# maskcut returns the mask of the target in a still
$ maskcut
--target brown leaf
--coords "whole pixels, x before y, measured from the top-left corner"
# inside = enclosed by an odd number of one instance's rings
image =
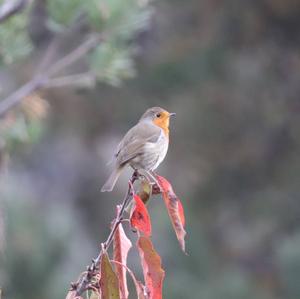
[[[49,105],[47,101],[41,97],[39,93],[34,93],[30,95],[26,97],[25,97],[20,106],[22,110],[28,118],[33,120],[37,119],[41,119],[45,117],[46,116],[49,109]]]
[[[156,176],[157,180],[162,190],[164,201],[166,205],[168,212],[170,218],[174,229],[182,250],[185,252],[185,238],[186,232],[184,228],[185,223],[185,219],[184,212],[182,204],[175,193],[174,193],[173,189],[171,185],[164,177],[157,175]]]
[[[120,299],[119,292],[119,283],[118,278],[113,269],[109,259],[108,255],[105,251],[101,256],[100,267],[100,271],[101,275],[100,282],[100,286],[102,297],[102,299]]]
[[[144,204],[146,204],[150,198],[150,196],[152,192],[152,187],[149,183],[148,180],[142,180],[140,185],[140,189],[138,193],[139,197],[140,197]]]
[[[161,266],[161,259],[155,250],[150,239],[145,236],[140,236],[137,243],[138,248],[141,260],[142,267],[147,290],[149,299],[162,299],[162,286],[165,273]]]
[[[127,262],[127,258],[128,252],[132,246],[131,242],[127,237],[124,231],[122,224],[120,223],[116,231],[114,236],[113,251],[113,259],[121,264],[115,263],[115,265],[116,273],[118,277],[119,281],[120,293],[120,298],[123,299],[127,299],[128,297],[128,290],[127,285],[126,270],[122,265],[126,266]]]

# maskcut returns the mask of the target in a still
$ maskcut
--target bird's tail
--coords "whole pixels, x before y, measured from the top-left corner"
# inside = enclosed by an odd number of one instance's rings
[[[101,192],[108,192],[112,191],[122,171],[124,167],[116,167],[111,174],[103,186],[101,190]]]

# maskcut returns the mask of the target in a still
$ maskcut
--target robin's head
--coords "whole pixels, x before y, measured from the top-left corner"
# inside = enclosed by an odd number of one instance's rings
[[[153,108],[149,108],[142,116],[140,120],[141,121],[145,120],[149,120],[153,122],[156,125],[160,127],[166,131],[164,132],[168,132],[169,122],[170,117],[173,115],[175,115],[175,113],[170,113],[162,108],[158,107],[151,107]]]

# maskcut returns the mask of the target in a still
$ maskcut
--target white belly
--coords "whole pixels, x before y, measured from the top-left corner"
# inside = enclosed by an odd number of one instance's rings
[[[135,169],[155,170],[164,159],[167,153],[168,149],[168,138],[164,136],[163,130],[158,139],[156,143],[149,142],[145,144],[143,151],[143,153],[132,160],[130,164]]]
[[[168,139],[165,135],[163,131],[162,129],[158,141],[154,144],[152,144],[153,148],[154,148],[153,150],[156,154],[155,160],[151,166],[150,170],[155,170],[160,164],[164,159],[167,153],[168,149]]]
[[[160,149],[160,153],[159,155],[156,163],[151,170],[155,170],[160,164],[164,159],[167,153],[168,149],[168,141],[167,139],[167,143],[165,139],[160,146],[159,144]]]

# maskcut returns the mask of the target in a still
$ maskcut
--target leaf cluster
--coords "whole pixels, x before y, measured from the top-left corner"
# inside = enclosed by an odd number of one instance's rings
[[[162,194],[169,215],[178,240],[183,251],[185,252],[185,221],[183,208],[180,201],[174,192],[170,183],[165,178],[156,175],[157,184],[153,187],[148,181],[142,180],[141,189],[136,195],[132,184],[129,184],[129,192],[131,189],[132,199],[132,203],[128,219],[132,230],[137,231],[137,237],[136,246],[138,251],[143,272],[144,282],[139,281],[132,270],[127,265],[127,259],[128,253],[132,246],[130,239],[126,235],[123,226],[121,222],[117,222],[124,207],[117,206],[117,217],[113,223],[117,224],[112,226],[113,240],[113,258],[109,258],[108,247],[109,243],[105,242],[102,246],[99,263],[95,260],[85,273],[82,274],[77,283],[73,284],[71,289],[67,296],[67,299],[83,298],[81,290],[83,284],[84,286],[83,291],[86,291],[90,299],[107,299],[111,298],[120,299],[127,299],[129,295],[126,274],[128,272],[133,280],[136,290],[137,298],[142,299],[161,299],[165,272],[162,267],[161,258],[155,249],[151,240],[152,229],[151,226],[151,219],[146,206],[145,202],[148,202],[152,194]]]
[[[49,110],[49,106],[47,102],[38,94],[34,94],[29,96],[23,101],[18,109],[13,110],[6,114],[0,121],[0,162],[2,154],[4,157],[4,148],[6,152],[13,152],[17,148],[19,144],[30,143],[35,143],[39,138],[42,133],[44,128],[43,124],[43,120],[46,116]],[[1,169],[1,162],[0,167]]]
[[[43,14],[37,10],[37,1],[30,5],[22,12],[10,18],[0,26],[0,64],[5,65],[14,63],[25,58],[37,47],[34,42],[31,31],[36,29],[32,28],[37,25],[45,24],[45,30],[49,31],[54,36],[75,27],[78,23],[83,22],[88,29],[86,35],[94,33],[101,33],[105,32],[105,43],[100,45],[93,51],[89,60],[89,67],[96,75],[99,80],[115,85],[121,84],[122,80],[134,76],[134,67],[132,58],[136,51],[136,47],[132,46],[131,42],[139,32],[143,31],[148,25],[152,11],[147,2],[132,0],[108,0],[99,2],[94,0],[78,1],[80,0],[54,0],[45,2],[43,8]],[[41,19],[38,24],[35,23],[37,18]]]

